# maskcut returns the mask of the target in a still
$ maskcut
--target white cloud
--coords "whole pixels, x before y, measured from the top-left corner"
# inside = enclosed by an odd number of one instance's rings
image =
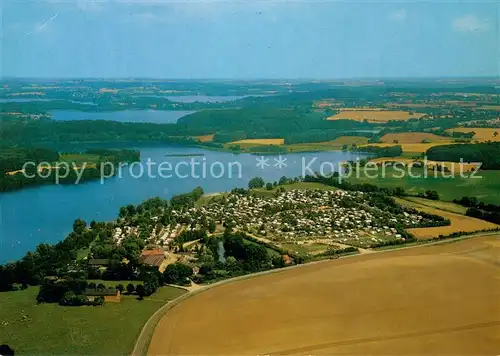
[[[404,22],[406,19],[407,15],[407,11],[404,9],[400,9],[390,13],[388,17],[391,21],[400,22]]]
[[[474,15],[470,14],[465,16],[455,19],[452,24],[453,29],[458,32],[463,32],[474,33],[483,32],[489,29],[489,22],[485,19],[479,19]]]

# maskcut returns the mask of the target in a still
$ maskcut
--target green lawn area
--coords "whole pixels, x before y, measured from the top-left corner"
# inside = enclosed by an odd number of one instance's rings
[[[61,161],[64,161],[69,163],[73,163],[77,166],[81,166],[86,161],[87,165],[92,164],[96,164],[99,160],[99,155],[89,154],[80,154],[74,153],[76,154],[63,154],[59,157],[61,157]]]
[[[100,307],[63,307],[56,304],[36,304],[36,297],[39,287],[31,287],[22,291],[0,293],[0,344],[5,343],[15,350],[16,355],[48,355],[52,354],[65,355],[129,355],[144,324],[153,313],[167,302],[183,294],[183,290],[171,287],[162,287],[153,295],[141,301],[132,296],[123,296],[120,303],[107,303]]]
[[[210,201],[219,199],[223,197],[228,195],[230,193],[224,192],[223,193],[219,193],[209,194],[204,195],[197,200],[195,204],[196,207],[200,207],[205,205],[209,203]]]
[[[396,173],[391,167],[386,167],[386,171],[385,178],[373,171],[371,171],[367,174],[378,177],[374,178],[368,177],[360,173],[360,177],[353,176],[344,180],[353,183],[368,183],[376,185],[380,187],[402,187],[410,193],[415,194],[429,190],[434,190],[438,191],[441,200],[449,201],[466,196],[474,196],[487,203],[500,204],[500,175],[500,171],[479,171],[476,175],[482,178],[463,178],[458,175],[451,178],[439,177],[435,178],[432,172],[428,171],[428,177],[424,178],[423,173],[423,169],[413,169],[413,175],[423,175],[418,178],[411,178],[407,174],[402,178],[398,178]]]
[[[290,251],[302,254],[306,254],[323,252],[327,250],[329,246],[325,244],[316,243],[300,245],[289,243],[282,243],[281,247],[289,251]]]
[[[430,200],[428,199],[416,197],[405,197],[401,200],[403,200],[423,205],[454,213],[461,214],[466,214],[467,208],[463,206],[450,202]]]
[[[265,189],[267,188],[261,188],[253,189],[252,192],[259,196],[273,196],[276,191],[279,187],[283,187],[287,191],[298,189],[308,189],[331,190],[337,190],[337,188],[330,186],[325,185],[321,183],[309,182],[297,182],[299,183],[285,184],[277,187],[270,190]]]

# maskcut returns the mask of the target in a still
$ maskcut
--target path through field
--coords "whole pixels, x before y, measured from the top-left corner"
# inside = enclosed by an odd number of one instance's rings
[[[492,234],[453,242],[363,255],[287,269],[279,272],[217,286],[186,299],[166,313],[157,326],[148,351],[148,355],[221,355],[358,354],[392,355],[409,354],[477,354],[498,354],[500,341],[500,236]]]

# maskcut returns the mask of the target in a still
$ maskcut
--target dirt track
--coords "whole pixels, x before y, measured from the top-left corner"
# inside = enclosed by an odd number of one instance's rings
[[[190,355],[335,354],[455,354],[498,355],[500,347],[500,235],[474,238],[452,243],[371,254],[310,265],[223,285],[189,298],[167,312],[158,325],[148,351],[149,355]]]

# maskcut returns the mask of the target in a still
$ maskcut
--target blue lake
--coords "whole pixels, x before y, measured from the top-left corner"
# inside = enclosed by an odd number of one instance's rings
[[[158,124],[171,123],[175,123],[181,117],[194,113],[194,111],[189,111],[173,110],[169,111],[149,110],[129,110],[109,112],[87,112],[60,110],[51,111],[52,119],[58,121],[90,120],[106,120],[122,122],[160,123]]]
[[[116,218],[120,207],[129,204],[137,204],[149,198],[158,196],[167,199],[174,195],[187,192],[198,186],[202,187],[206,193],[226,191],[236,187],[247,187],[248,181],[255,176],[263,177],[267,181],[277,181],[282,176],[294,177],[302,174],[303,167],[315,160],[310,166],[315,172],[323,162],[328,172],[328,162],[336,165],[341,162],[366,156],[361,154],[337,151],[316,153],[289,154],[284,156],[286,167],[274,167],[276,156],[265,156],[269,165],[263,169],[256,166],[258,156],[247,154],[237,154],[174,146],[140,147],[142,166],[146,173],[138,179],[140,168],[138,164],[123,169],[121,177],[115,177],[104,180],[103,184],[99,181],[92,181],[77,185],[57,185],[34,187],[18,191],[0,194],[0,263],[18,259],[41,242],[54,243],[64,238],[71,230],[73,221],[78,217],[88,221],[108,221]],[[167,178],[168,174],[163,171],[164,178],[160,177],[157,165],[163,162],[178,168],[179,177]],[[193,173],[187,166],[191,159],[198,163]],[[147,174],[147,164],[148,159],[156,165],[151,164],[151,174]],[[176,155],[201,154],[203,156],[177,156]],[[225,173],[219,178],[213,177],[222,173],[222,166]],[[203,178],[203,161],[207,169]],[[214,176],[209,173],[212,166]],[[169,173],[175,175],[173,170]]]

